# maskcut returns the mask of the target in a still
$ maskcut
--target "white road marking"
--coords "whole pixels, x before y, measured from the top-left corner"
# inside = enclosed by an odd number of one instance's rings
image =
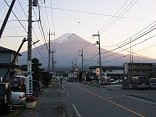
[[[78,117],[83,117],[81,115],[78,111],[76,107],[72,102],[70,97],[68,93],[66,91],[66,94],[68,98],[72,104],[73,107],[75,112],[76,112],[77,116]],[[62,86],[64,90],[66,89],[64,88],[66,87]]]
[[[138,98],[131,96],[122,95],[125,97],[131,98],[137,100],[150,104],[151,104],[156,106],[156,103],[148,101]]]
[[[73,107],[78,117],[82,117],[78,111],[74,104],[72,104]]]

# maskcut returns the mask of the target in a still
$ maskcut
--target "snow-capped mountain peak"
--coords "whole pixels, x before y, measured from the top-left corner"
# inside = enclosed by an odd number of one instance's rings
[[[70,42],[77,41],[82,41],[83,39],[77,35],[73,33],[68,33],[66,34],[65,34],[56,39],[55,42],[58,43]]]

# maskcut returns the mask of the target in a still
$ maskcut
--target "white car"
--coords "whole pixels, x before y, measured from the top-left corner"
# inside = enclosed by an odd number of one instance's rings
[[[149,80],[149,84],[151,89],[156,89],[156,78],[150,78]]]
[[[11,94],[11,102],[13,106],[17,106],[22,105],[20,106],[24,105],[26,97],[26,96],[25,92],[16,91],[12,91]]]

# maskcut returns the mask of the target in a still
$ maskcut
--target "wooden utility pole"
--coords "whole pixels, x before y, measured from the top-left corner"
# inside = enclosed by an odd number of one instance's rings
[[[50,31],[49,29],[49,43],[48,56],[48,71],[50,72],[51,71],[50,69],[51,59],[51,55],[50,57],[51,53],[51,51],[50,47],[51,49],[50,42],[50,34],[51,36]]]
[[[0,39],[2,35],[5,27],[10,15],[16,0],[12,0],[12,2],[7,13],[3,23],[0,30]]]
[[[33,85],[32,70],[32,61],[31,63],[32,57],[32,4],[33,4],[32,0],[29,0],[29,4],[28,19],[28,40],[27,38],[28,42],[28,47],[27,62],[28,62],[27,65],[27,76],[28,80],[26,88],[26,94],[28,95],[32,95],[33,93]]]
[[[81,52],[83,53],[81,53],[82,61],[82,72],[83,70],[83,55],[84,57],[83,52],[83,48]]]
[[[99,76],[101,78],[102,71],[101,62],[101,50],[100,39],[100,35],[99,30],[97,34],[93,34],[92,36],[94,37],[95,36],[99,37],[98,38],[97,44],[99,45],[99,68],[100,70],[99,73],[100,71]]]
[[[38,0],[29,0],[28,15],[28,36],[27,38],[28,42],[28,46],[27,61],[27,80],[28,82],[26,84],[26,94],[28,95],[32,95],[33,93],[33,85],[32,70],[32,7],[34,6],[38,6]]]

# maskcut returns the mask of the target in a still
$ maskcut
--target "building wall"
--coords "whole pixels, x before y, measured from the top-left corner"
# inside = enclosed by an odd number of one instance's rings
[[[112,74],[123,74],[123,70],[117,69],[109,69],[105,71],[107,72],[105,73]]]
[[[0,63],[11,63],[14,58],[14,54],[8,53],[0,53]],[[18,56],[15,61],[15,64],[17,64],[18,60]]]
[[[124,74],[123,70],[124,72],[123,67],[119,66],[105,66],[104,68],[103,66],[102,72],[102,76],[105,76],[116,79],[120,79],[123,78]],[[96,74],[96,67],[91,67],[91,72],[95,74]]]
[[[125,75],[132,76],[147,76],[152,77],[153,73],[156,72],[153,68],[153,64],[151,63],[132,63],[134,64],[130,63],[125,63],[124,66],[124,71]]]
[[[7,70],[7,68],[1,68],[0,66],[0,77],[4,77],[5,74]]]
[[[10,64],[14,58],[14,54],[12,53],[0,53],[0,65],[1,63],[0,68],[0,77],[4,77],[10,65]],[[12,68],[9,72],[6,79],[8,79],[10,75],[15,74],[13,73],[17,74],[15,73],[20,74],[21,72],[21,71],[17,69],[17,70],[14,68]],[[16,65],[17,65],[18,59],[18,57],[17,57],[14,63]]]
[[[0,63],[11,63],[11,54],[7,53],[0,53]]]

